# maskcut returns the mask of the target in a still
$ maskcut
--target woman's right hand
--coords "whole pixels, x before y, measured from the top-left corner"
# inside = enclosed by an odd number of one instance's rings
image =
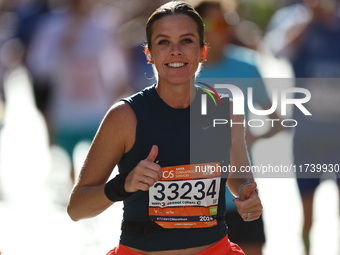
[[[149,154],[146,159],[140,161],[136,167],[128,174],[125,180],[125,185],[124,187],[126,192],[134,192],[138,190],[146,191],[156,183],[162,176],[162,171],[160,165],[154,162],[158,155],[158,146],[153,145],[151,149]]]

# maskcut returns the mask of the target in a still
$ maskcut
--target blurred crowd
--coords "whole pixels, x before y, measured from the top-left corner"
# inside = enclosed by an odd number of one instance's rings
[[[147,18],[155,8],[165,2],[160,0],[154,1],[149,0],[110,1],[66,0],[62,1],[48,0],[2,0],[0,4],[0,78],[1,121],[3,119],[6,97],[4,79],[7,74],[19,67],[25,67],[30,75],[33,86],[36,105],[44,115],[48,129],[51,144],[56,143],[66,150],[71,158],[75,145],[80,141],[86,139],[91,140],[95,133],[99,123],[106,111],[114,101],[126,95],[139,90],[155,82],[155,77],[151,66],[146,64],[143,48],[144,40],[144,26]],[[242,33],[248,34],[248,32],[239,32],[239,42],[253,48],[257,48],[256,35],[250,40],[242,38]],[[227,0],[234,24],[241,23],[236,12],[236,2]],[[70,175],[73,179],[73,169]]]
[[[167,0],[102,0],[93,2],[84,0],[1,0],[0,5],[0,43],[1,51],[0,74],[2,78],[7,71],[22,63],[31,73],[34,84],[37,106],[44,110],[57,92],[51,91],[52,83],[64,83],[64,81],[55,81],[53,75],[58,76],[59,72],[66,72],[59,66],[64,61],[77,70],[70,70],[67,78],[68,82],[80,82],[70,80],[72,75],[79,77],[85,76],[77,79],[88,79],[88,83],[97,83],[101,75],[103,85],[114,87],[116,91],[111,91],[112,99],[118,98],[127,91],[136,91],[155,81],[151,66],[145,66],[145,58],[143,53],[144,33],[144,26],[147,18],[155,8]],[[252,49],[258,49],[262,41],[269,19],[277,9],[296,1],[290,0],[276,0],[246,1],[228,0],[223,2],[228,11],[225,17],[228,23],[233,26],[233,36],[232,40],[236,43]],[[5,103],[5,97],[3,85],[1,85],[1,99]],[[194,5],[199,4],[200,0],[186,1]],[[135,75],[127,75],[129,70],[133,70]],[[83,85],[88,94],[93,92]],[[63,64],[62,68],[69,69]],[[86,72],[89,68],[93,72]],[[114,77],[115,82],[110,81]]]
[[[147,63],[143,50],[145,39],[145,23],[151,12],[168,0],[0,0],[0,129],[3,123],[6,106],[6,93],[5,78],[17,68],[25,68],[28,72],[34,93],[35,104],[43,115],[48,129],[50,145],[57,144],[66,151],[73,163],[75,145],[84,140],[91,141],[104,115],[113,103],[123,97],[138,91],[156,82],[152,66]],[[292,69],[292,78],[340,78],[340,43],[339,0],[225,0],[220,2],[221,9],[216,14],[212,14],[201,6],[201,14],[205,21],[210,52],[202,77],[216,77],[216,73],[223,73],[222,77],[247,78],[266,78],[266,71],[261,64],[261,56],[267,55],[287,61]],[[315,131],[307,127],[310,123],[301,116],[294,115],[304,130],[297,130],[299,140],[295,139],[294,149],[296,164],[311,163],[310,159],[315,152],[321,161],[328,163],[340,163],[329,155],[329,151],[338,153],[340,149],[336,138],[339,126],[339,121],[329,122],[330,118],[340,117],[339,110],[331,112],[331,117],[318,123]],[[310,250],[308,234],[311,228],[313,193],[318,184],[305,184],[300,181],[299,186],[303,199],[305,221],[303,235],[306,251]],[[228,62],[235,61],[228,73],[216,64],[223,54]],[[316,96],[320,95],[325,89],[318,89],[312,84],[299,84],[299,87],[306,87]],[[263,93],[256,99],[260,105],[271,104],[263,86]],[[263,235],[258,246],[251,244],[250,250],[260,251],[246,254],[260,254],[265,239]],[[329,114],[330,109],[322,109],[320,101],[317,106],[309,105],[323,116]],[[340,92],[331,85],[327,85],[331,96]],[[70,177],[73,181],[76,169],[71,163]],[[195,6],[199,6],[203,0],[187,0]],[[249,149],[256,138],[248,136]],[[339,107],[339,100],[336,96],[333,103]],[[319,136],[315,141],[310,141],[313,136]],[[272,137],[278,131],[263,138]],[[260,232],[264,235],[262,222]],[[320,151],[328,155],[323,158]],[[277,79],[283,76],[278,72]],[[314,151],[305,152],[313,147]],[[228,53],[224,52],[228,45]],[[327,133],[327,137],[320,134]]]
[[[98,1],[74,0],[1,0],[0,5],[0,82],[5,74],[19,65],[25,66],[30,72],[34,86],[35,97],[38,108],[46,115],[51,132],[59,132],[60,126],[67,123],[78,122],[79,127],[82,123],[80,110],[86,111],[86,104],[92,106],[92,116],[97,124],[96,114],[102,115],[103,109],[123,95],[140,89],[155,82],[153,70],[151,66],[146,65],[143,49],[144,37],[144,26],[147,18],[154,9],[166,1],[162,0],[102,0]],[[292,0],[280,0],[243,1],[229,0],[224,2],[228,11],[225,16],[229,24],[233,26],[232,42],[256,50],[260,47],[269,19],[276,9],[292,3]],[[0,88],[2,105],[7,102],[2,81]],[[191,5],[199,4],[199,0],[190,0]],[[79,119],[72,119],[76,111]],[[89,119],[87,111],[87,125],[90,125]],[[130,75],[131,69],[135,75]],[[92,103],[87,98],[92,97]]]

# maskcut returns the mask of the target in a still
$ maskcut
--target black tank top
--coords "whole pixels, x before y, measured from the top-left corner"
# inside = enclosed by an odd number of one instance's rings
[[[184,109],[176,109],[169,106],[159,97],[154,85],[153,85],[130,97],[123,99],[131,105],[136,115],[137,120],[136,139],[132,149],[123,156],[118,165],[121,173],[132,170],[139,162],[147,157],[153,144],[160,148],[156,160],[161,167],[214,162],[220,162],[222,166],[228,166],[230,162],[231,133],[229,124],[213,127],[213,119],[224,119],[229,121],[229,98],[223,98],[223,105],[218,105],[208,96],[207,105],[208,115],[201,115],[201,96],[204,92],[196,88],[196,96],[190,106]],[[207,228],[170,229],[154,234],[146,234],[137,237],[122,231],[120,243],[127,246],[147,251],[156,251],[188,248],[210,244],[220,240],[227,234],[227,228],[224,221],[218,221],[218,225]],[[124,201],[124,210],[123,219],[130,222],[151,222],[148,211],[149,205],[149,191],[137,191]],[[226,173],[223,172],[220,187],[217,216],[222,219],[226,212],[225,203]]]

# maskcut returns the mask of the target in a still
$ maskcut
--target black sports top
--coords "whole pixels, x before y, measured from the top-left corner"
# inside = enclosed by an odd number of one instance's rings
[[[214,118],[230,120],[229,105],[229,98],[223,98],[223,105],[215,104],[211,97],[207,95],[207,105],[208,115],[201,115],[201,95],[206,93],[196,87],[196,96],[190,106],[184,109],[176,109],[169,106],[159,97],[154,85],[153,85],[130,97],[123,99],[131,105],[136,114],[137,122],[135,143],[130,151],[123,156],[118,165],[121,173],[132,170],[140,161],[146,158],[153,144],[159,146],[159,152],[156,160],[161,167],[184,165],[211,162],[218,162],[227,167],[230,162],[229,154],[231,145],[230,130],[230,125],[220,125],[212,126]],[[216,226],[201,228],[181,228],[169,229],[158,227],[162,230],[155,233],[144,233],[137,235],[122,231],[120,243],[127,246],[147,251],[155,251],[181,249],[206,245],[221,240],[227,233],[227,227],[222,219],[226,212],[225,203],[225,189],[227,176],[224,172],[220,183],[217,215],[218,221]],[[124,221],[135,223],[153,223],[149,215],[149,191],[139,191],[124,200],[124,212],[123,217]]]

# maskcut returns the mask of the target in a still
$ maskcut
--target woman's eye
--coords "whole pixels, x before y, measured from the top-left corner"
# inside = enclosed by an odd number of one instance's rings
[[[161,40],[157,43],[160,45],[164,45],[168,43],[168,41],[166,40]]]
[[[188,39],[184,39],[183,42],[186,43],[191,43],[193,41],[191,39],[187,38]]]

